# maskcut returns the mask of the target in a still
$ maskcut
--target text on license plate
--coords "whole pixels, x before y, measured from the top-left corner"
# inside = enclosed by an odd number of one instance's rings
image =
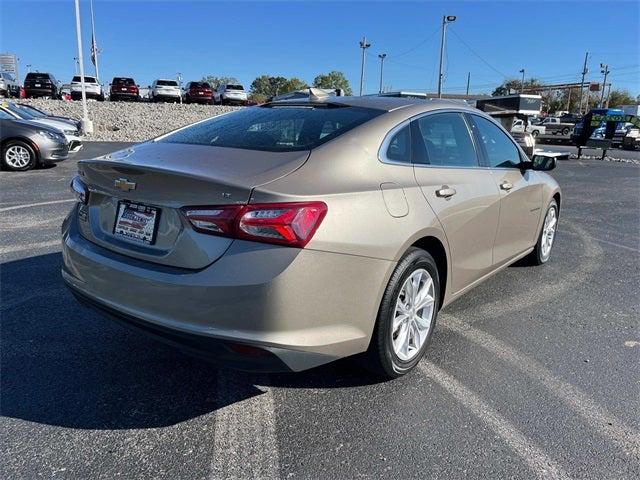
[[[145,205],[121,201],[118,205],[114,230],[114,235],[124,237],[130,240],[150,245],[154,243],[157,227],[159,212],[158,208]]]

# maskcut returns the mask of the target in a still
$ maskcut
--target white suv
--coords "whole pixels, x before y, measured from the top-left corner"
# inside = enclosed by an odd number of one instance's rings
[[[158,79],[153,82],[149,95],[150,101],[154,102],[163,101],[181,102],[181,91],[178,84],[175,80]]]
[[[234,104],[247,105],[247,95],[242,85],[236,84],[220,84],[214,94],[214,104],[218,104],[222,105],[229,104]]]
[[[93,98],[102,101],[105,99],[102,87],[95,77],[85,75],[84,79],[86,95],[87,98]],[[72,100],[80,100],[82,97],[81,76],[78,75],[73,77],[70,86],[70,93]]]
[[[9,73],[5,72],[0,72],[0,95],[10,98],[13,97],[19,97],[20,93],[20,88],[13,75]]]

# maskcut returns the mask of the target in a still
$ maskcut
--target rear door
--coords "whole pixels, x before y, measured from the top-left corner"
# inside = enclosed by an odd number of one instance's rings
[[[468,124],[463,114],[455,111],[429,114],[412,121],[412,137],[414,141],[414,168],[416,179],[427,201],[440,220],[449,244],[451,259],[451,283],[455,294],[491,271],[493,264],[492,251],[498,223],[500,195],[490,170],[481,166]]]
[[[501,264],[515,257],[535,244],[542,199],[542,187],[534,170],[521,170],[522,155],[513,139],[491,121],[478,115],[469,115],[476,141],[480,147],[484,162],[489,168],[499,189],[501,199],[500,218],[494,248],[494,264]]]

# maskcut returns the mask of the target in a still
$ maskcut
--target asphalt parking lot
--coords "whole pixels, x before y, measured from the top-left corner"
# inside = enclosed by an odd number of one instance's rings
[[[8,478],[422,478],[639,478],[640,466],[640,166],[586,159],[565,161],[552,173],[564,188],[559,231],[550,263],[540,268],[512,266],[442,311],[428,354],[416,372],[396,381],[381,383],[347,360],[299,374],[255,375],[222,370],[104,320],[78,304],[64,288],[60,276],[59,226],[72,204],[68,184],[77,162],[74,158],[55,167],[22,173],[1,172],[0,221],[1,368],[0,373],[0,478]],[[106,153],[118,144],[89,144],[75,159]]]

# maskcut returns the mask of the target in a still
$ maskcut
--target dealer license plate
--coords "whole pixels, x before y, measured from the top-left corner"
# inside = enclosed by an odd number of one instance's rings
[[[149,245],[154,243],[157,230],[158,220],[160,211],[158,208],[145,205],[123,201],[119,202],[114,229],[114,235],[124,237],[130,240]]]

